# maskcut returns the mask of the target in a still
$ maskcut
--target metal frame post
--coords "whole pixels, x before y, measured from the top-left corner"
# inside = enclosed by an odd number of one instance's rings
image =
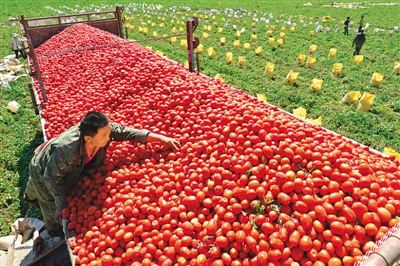
[[[188,50],[188,57],[189,71],[191,72],[195,72],[194,57],[194,49],[198,46],[199,42],[199,40],[197,37],[193,37],[193,33],[197,27],[199,22],[198,17],[193,17],[193,19],[190,19],[186,21],[187,38]],[[197,62],[198,69],[199,71],[199,62]]]

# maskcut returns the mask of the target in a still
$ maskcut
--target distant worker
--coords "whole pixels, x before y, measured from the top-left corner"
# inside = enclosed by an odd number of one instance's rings
[[[363,45],[366,41],[366,38],[364,34],[364,29],[361,28],[359,32],[357,34],[353,41],[352,46],[356,45],[355,46],[355,49],[353,53],[353,56],[358,55]]]
[[[360,20],[359,29],[358,27],[358,32],[361,32],[362,28],[363,30],[363,25],[364,15],[362,15]]]
[[[344,28],[344,35],[348,35],[349,24],[350,22],[350,17],[347,17],[346,21],[344,23],[345,27]]]
[[[19,38],[17,33],[13,33],[13,36],[11,42],[11,49],[15,52],[15,56],[18,60],[19,56],[19,52],[23,57],[22,46],[22,42],[20,38]]]

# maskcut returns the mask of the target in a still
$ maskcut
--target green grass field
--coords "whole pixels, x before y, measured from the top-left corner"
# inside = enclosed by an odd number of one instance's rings
[[[133,25],[134,29],[129,29],[129,39],[139,40],[153,37],[153,31],[157,31],[158,36],[173,34],[173,26],[177,29],[184,26],[176,24],[176,20],[182,21],[182,16],[189,17],[195,13],[201,17],[201,22],[195,33],[204,47],[204,52],[200,55],[201,72],[212,77],[219,73],[229,85],[255,96],[260,93],[265,95],[268,102],[291,113],[295,108],[302,107],[306,108],[308,113],[307,118],[322,118],[322,126],[380,151],[387,146],[400,151],[400,135],[399,126],[400,98],[399,94],[400,76],[391,74],[395,62],[400,62],[400,34],[395,32],[391,38],[387,33],[399,22],[398,15],[399,5],[373,5],[363,2],[364,8],[351,9],[329,7],[330,1],[314,1],[312,6],[306,6],[307,1],[173,1],[163,4],[163,10],[174,5],[180,13],[172,24],[172,17],[159,12],[145,16],[141,10],[133,14],[123,13],[128,18],[125,25]],[[34,112],[27,85],[29,78],[22,78],[11,84],[12,89],[1,89],[0,128],[0,236],[9,235],[9,222],[24,215],[28,206],[20,200],[28,178],[28,167],[33,151],[43,140],[39,118]],[[42,0],[16,3],[15,1],[3,0],[2,5],[0,39],[1,37],[0,55],[4,57],[12,52],[8,46],[13,32],[21,32],[19,24],[8,19],[22,14],[27,18],[58,15],[46,6],[72,15],[71,9],[92,12],[94,3],[98,8],[101,4],[109,5],[111,11],[115,9],[115,1],[46,1]],[[218,33],[218,27],[222,28],[228,17],[223,11],[227,8],[240,8],[255,12],[260,19],[265,12],[267,19],[270,12],[274,17],[268,26],[276,25],[272,36],[277,40],[280,36],[282,22],[276,23],[276,19],[285,21],[291,16],[293,21],[297,26],[294,33],[290,33],[291,26],[285,25],[285,36],[282,47],[268,45],[266,23],[256,23],[257,37],[255,41],[250,41],[252,18],[247,12],[243,13],[243,17],[231,18],[228,28]],[[348,16],[357,24],[362,13],[366,16],[364,22],[371,25],[366,31],[367,41],[361,51],[365,61],[360,67],[353,62],[351,43],[355,35],[350,31],[349,36],[344,36],[340,22]],[[144,46],[151,46],[153,50],[158,50],[171,59],[184,63],[187,59],[186,49],[179,44],[182,37],[177,37],[177,44],[171,44],[171,39],[140,43]],[[371,110],[367,112],[357,111],[357,103],[349,106],[338,103],[348,91],[368,92],[376,95]],[[312,56],[318,59],[313,70],[296,64],[296,59],[299,54],[308,55],[308,50],[311,44],[317,45],[317,52]],[[381,88],[371,87],[369,82],[373,72],[381,72],[384,76]],[[300,73],[295,85],[284,85],[283,81],[290,70]],[[14,99],[22,106],[16,115],[7,110],[7,103]],[[331,76],[333,63],[343,63],[343,75],[338,77]],[[313,91],[310,87],[313,78],[324,80],[320,93]],[[275,71],[272,79],[264,73],[266,62],[275,63]],[[238,28],[246,27],[246,31],[237,38],[232,28],[232,24],[237,24]],[[324,27],[321,33],[316,32],[314,37],[310,37],[310,31],[315,30],[317,20]],[[209,59],[207,52],[208,47],[214,47],[216,54],[216,59]],[[226,52],[233,52],[234,64],[228,64],[225,58]],[[327,58],[330,48],[337,48],[337,58]],[[241,68],[238,64],[238,56],[246,56],[246,66]],[[222,11],[214,18],[204,11],[212,9]],[[255,54],[255,47],[263,47],[264,54],[260,56]],[[150,30],[147,36],[139,32],[139,26]],[[376,35],[371,34],[376,27],[386,30]],[[249,52],[242,49],[245,42],[251,43]],[[29,217],[40,217],[40,211],[34,210]],[[233,48],[233,40],[240,40],[240,48]],[[226,37],[226,44],[221,46],[220,37]],[[341,32],[335,33],[335,24],[340,26]],[[322,22],[323,16],[329,16],[333,19]],[[301,16],[308,27],[303,27],[300,23]],[[204,24],[212,27],[211,32],[204,29]],[[183,5],[191,8],[190,12],[183,11]],[[161,1],[147,1],[146,3],[161,4]],[[127,7],[130,1],[118,1]],[[331,27],[330,33],[323,33],[326,27]],[[203,32],[209,33],[208,39],[203,39]],[[158,26],[164,22],[164,29]],[[311,16],[313,20],[310,26]]]

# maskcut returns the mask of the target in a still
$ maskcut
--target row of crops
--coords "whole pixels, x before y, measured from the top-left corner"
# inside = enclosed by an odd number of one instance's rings
[[[35,50],[49,100],[43,104],[42,116],[46,119],[45,131],[48,138],[54,138],[72,125],[78,123],[84,114],[92,110],[104,112],[114,122],[179,138],[183,148],[175,151],[167,150],[158,143],[141,144],[126,142],[112,142],[108,149],[104,165],[85,174],[67,194],[69,227],[76,235],[75,242],[71,243],[78,265],[252,265],[353,265],[380,239],[399,222],[400,199],[399,166],[394,157],[386,157],[366,147],[316,125],[308,123],[220,81],[197,73],[190,73],[182,64],[173,62],[142,46],[132,43],[95,49],[91,47],[123,42],[119,37],[82,24],[75,24],[54,36]],[[71,53],[51,53],[58,50],[73,50],[79,47],[88,47]]]

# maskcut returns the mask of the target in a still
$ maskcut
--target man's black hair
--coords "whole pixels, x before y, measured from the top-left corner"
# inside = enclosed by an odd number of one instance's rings
[[[85,136],[90,136],[92,137],[97,134],[98,130],[99,129],[104,127],[108,125],[109,124],[109,120],[107,116],[100,112],[91,111],[93,112],[88,112],[82,119],[80,123],[79,129],[82,135]]]

